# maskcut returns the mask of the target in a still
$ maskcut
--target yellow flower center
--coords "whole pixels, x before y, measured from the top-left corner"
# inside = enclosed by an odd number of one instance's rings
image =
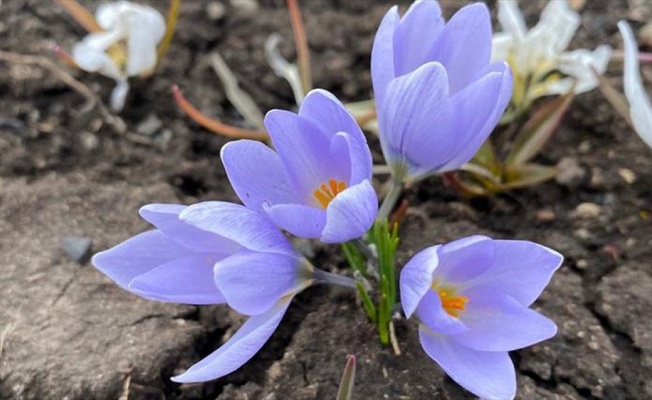
[[[447,313],[453,317],[457,318],[460,316],[461,312],[465,310],[466,304],[468,302],[468,298],[463,296],[459,296],[455,294],[454,290],[450,288],[443,288],[433,288],[440,298],[442,306]]]
[[[313,192],[314,198],[318,201],[322,208],[326,209],[329,204],[334,198],[336,195],[346,189],[346,184],[342,181],[338,181],[334,179],[329,179],[328,184],[322,184],[316,189]]]

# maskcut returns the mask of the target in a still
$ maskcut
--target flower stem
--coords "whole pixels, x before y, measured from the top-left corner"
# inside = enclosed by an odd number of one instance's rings
[[[312,88],[312,82],[310,62],[310,56],[307,38],[301,15],[301,14],[297,0],[286,0],[287,6],[289,11],[294,38],[297,54],[297,60],[298,68],[304,92],[305,93],[309,92]]]
[[[389,191],[385,197],[381,205],[377,218],[378,221],[387,220],[399,197],[402,191],[403,187],[403,182],[400,180],[393,177],[391,182],[391,186]]]
[[[315,269],[313,276],[315,283],[319,283],[332,284],[349,288],[355,289],[357,288],[355,280],[346,276],[336,274],[318,269]]]
[[[173,38],[176,27],[181,4],[181,0],[170,0],[166,22],[166,28],[163,39],[162,39],[157,48],[157,64],[154,70],[160,65],[161,61],[165,55],[168,51]]]

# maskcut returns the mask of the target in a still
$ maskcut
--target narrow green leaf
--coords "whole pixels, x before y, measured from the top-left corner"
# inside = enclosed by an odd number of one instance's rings
[[[515,139],[513,148],[508,155],[505,162],[506,165],[514,165],[526,163],[538,154],[551,137],[570,105],[574,97],[572,92],[559,97],[545,105],[536,111],[520,130]]]
[[[342,375],[337,395],[336,400],[351,400],[355,378],[356,372],[356,357],[353,355],[348,355],[346,365]]]
[[[629,109],[630,110],[628,103],[624,95],[615,88],[606,77],[594,70],[593,72],[597,79],[599,84],[599,88],[601,92],[607,100],[617,112],[623,118],[632,126]]]
[[[375,306],[369,294],[361,282],[356,282],[356,287],[361,298],[362,303],[368,316],[372,323],[376,323],[378,319],[378,314]]]
[[[496,160],[495,153],[492,142],[491,143],[491,138],[487,138],[487,139],[482,145],[473,157],[471,162],[482,166],[488,169],[492,170],[496,164]]]
[[[529,164],[524,164],[508,166],[505,171],[504,182],[499,188],[504,191],[536,185],[555,177],[557,173],[557,169],[554,167],[539,165],[540,164],[527,163]]]

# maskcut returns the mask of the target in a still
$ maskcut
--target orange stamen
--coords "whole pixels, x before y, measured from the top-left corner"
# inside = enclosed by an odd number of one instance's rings
[[[436,293],[438,293],[443,307],[446,312],[453,317],[458,318],[461,312],[465,310],[466,303],[468,302],[468,298],[463,296],[457,296],[453,294],[450,290],[445,289],[441,289]]]
[[[317,190],[316,188],[313,192],[314,197],[320,204],[322,208],[326,209],[329,204],[335,197],[339,193],[346,189],[346,183],[342,181],[338,181],[334,179],[329,179],[328,184],[321,184]]]

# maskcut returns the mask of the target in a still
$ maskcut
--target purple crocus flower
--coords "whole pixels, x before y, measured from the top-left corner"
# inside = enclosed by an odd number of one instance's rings
[[[259,142],[248,140],[241,140],[229,143],[222,148],[221,155],[228,177],[236,193],[246,206],[267,216],[279,227],[299,237],[318,238],[324,242],[337,243],[361,237],[371,226],[377,214],[377,197],[370,182],[372,175],[372,164],[371,155],[365,137],[354,119],[333,95],[323,90],[312,90],[303,101],[298,114],[280,110],[272,110],[266,116],[264,122],[277,152]]]
[[[432,174],[456,169],[471,159],[496,125],[508,104],[512,94],[512,76],[508,65],[502,62],[491,64],[492,36],[489,12],[484,4],[477,3],[462,8],[445,24],[437,1],[424,0],[415,2],[401,19],[396,6],[390,9],[383,19],[375,36],[371,59],[371,72],[378,113],[379,130],[382,150],[395,178],[400,181],[414,181]]]
[[[267,219],[256,212],[239,205],[222,202],[206,202],[188,206],[165,204],[145,205],[140,211],[141,216],[157,228],[140,234],[108,250],[94,255],[93,264],[121,287],[137,295],[154,300],[192,304],[226,304],[240,313],[251,316],[234,336],[216,351],[173,380],[180,382],[196,382],[219,378],[237,369],[252,357],[269,338],[280,322],[293,296],[313,283],[324,282],[353,286],[349,279],[314,269],[310,263],[295,252],[285,236]]]
[[[415,313],[419,321],[419,337],[425,352],[440,365],[449,376],[463,387],[480,397],[492,399],[506,399],[515,397],[516,385],[515,370],[507,352],[531,345],[554,336],[556,332],[555,324],[529,307],[540,294],[564,259],[560,254],[546,247],[527,241],[495,240],[482,236],[471,236],[443,245],[430,247],[416,254],[403,268],[400,279],[400,289],[402,306],[407,317]]]

